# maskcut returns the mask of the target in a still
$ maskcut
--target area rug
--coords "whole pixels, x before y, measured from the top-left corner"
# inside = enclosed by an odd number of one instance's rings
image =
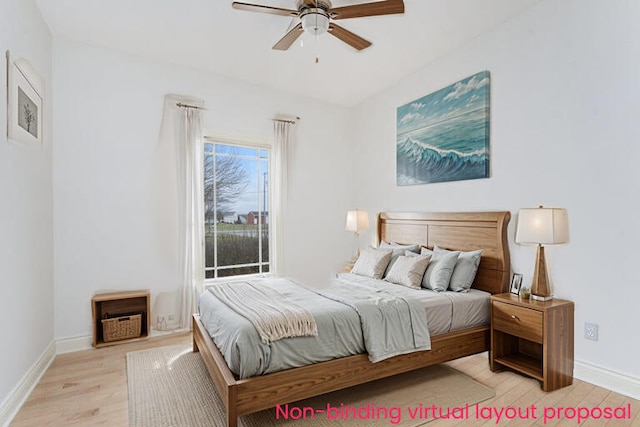
[[[436,417],[464,418],[466,407],[470,416],[473,412],[472,405],[495,396],[494,391],[446,365],[438,365],[320,396],[240,417],[239,427],[287,426],[294,427],[335,427],[340,426],[365,427],[399,426],[412,427],[419,426],[433,420],[431,411],[425,409],[436,407]],[[126,353],[130,427],[225,427],[224,408],[199,354],[193,353],[191,347],[172,346]]]

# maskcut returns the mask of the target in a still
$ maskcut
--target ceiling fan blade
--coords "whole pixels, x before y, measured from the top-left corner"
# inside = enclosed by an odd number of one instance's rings
[[[370,46],[372,43],[343,28],[333,23],[330,23],[328,33],[332,35],[351,46],[360,51]]]
[[[361,17],[395,14],[400,14],[404,13],[404,4],[403,0],[387,0],[375,2],[353,5],[341,7],[333,8],[328,11],[332,17],[332,19],[345,19]]]
[[[299,12],[295,10],[279,8],[275,7],[254,4],[239,2],[233,2],[231,6],[235,9],[248,11],[265,13],[278,15],[283,16],[298,16]]]
[[[289,31],[274,45],[272,49],[277,50],[287,50],[300,36],[303,33],[302,24],[300,23],[293,28]]]

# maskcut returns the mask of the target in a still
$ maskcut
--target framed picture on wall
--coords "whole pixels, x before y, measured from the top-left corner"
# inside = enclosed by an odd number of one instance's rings
[[[490,123],[490,71],[482,71],[441,89],[405,104],[397,108],[396,125],[396,184],[401,186],[486,178],[490,177],[490,155],[489,151]]]
[[[15,60],[11,57],[10,51],[6,51],[7,65],[7,137],[13,140],[28,143],[42,143],[43,133],[43,108],[45,91],[44,90],[44,81],[27,60],[23,58]]]
[[[510,293],[512,294],[519,295],[521,287],[523,275],[521,274],[517,274],[517,273],[513,275],[510,287]]]

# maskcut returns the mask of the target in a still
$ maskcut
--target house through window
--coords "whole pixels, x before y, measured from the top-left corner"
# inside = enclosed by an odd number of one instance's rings
[[[270,151],[268,147],[248,144],[234,144],[207,138],[204,145],[204,194],[205,278],[209,279],[241,275],[262,274],[270,271],[269,226],[271,221],[269,209],[270,186],[269,171],[269,157]]]

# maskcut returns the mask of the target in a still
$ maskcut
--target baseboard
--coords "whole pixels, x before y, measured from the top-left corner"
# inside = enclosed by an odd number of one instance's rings
[[[640,379],[589,364],[585,362],[576,361],[574,367],[574,376],[579,379],[590,383],[613,391],[635,399],[640,399]]]
[[[53,361],[56,355],[56,343],[52,341],[40,356],[34,363],[16,386],[8,395],[4,401],[0,405],[0,426],[4,427],[8,427],[10,423],[16,415],[49,366]]]
[[[92,349],[92,345],[93,339],[92,335],[83,335],[79,336],[64,338],[56,340],[56,354],[61,354],[85,350]],[[185,332],[189,332],[189,328],[175,329],[163,331],[159,331],[152,328],[149,335],[150,338]]]
[[[150,332],[149,337],[152,338],[161,336],[165,336],[169,335],[182,333],[191,331],[190,330],[190,328],[179,328],[168,330],[163,330],[163,331],[152,328]]]
[[[93,348],[92,345],[93,339],[91,335],[80,335],[82,336],[69,337],[56,340],[56,354],[61,354],[84,350],[87,350]]]

